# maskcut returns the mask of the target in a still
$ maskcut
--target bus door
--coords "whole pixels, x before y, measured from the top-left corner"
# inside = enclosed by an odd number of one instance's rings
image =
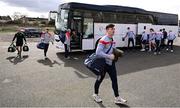
[[[73,49],[76,50],[82,49],[82,17],[78,16],[74,16],[72,20],[71,21],[71,40],[70,47],[72,51]]]
[[[82,39],[83,37],[82,42],[82,50],[93,50],[95,46],[94,39],[94,30],[93,32],[94,28],[93,30],[94,25],[93,22],[93,18],[84,18],[83,23],[83,31],[82,35],[83,33]]]

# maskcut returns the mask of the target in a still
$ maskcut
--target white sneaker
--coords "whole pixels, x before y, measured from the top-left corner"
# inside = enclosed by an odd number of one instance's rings
[[[168,49],[167,47],[166,51],[170,50]]]
[[[162,52],[158,52],[159,56],[161,53]]]
[[[115,104],[123,104],[127,102],[128,101],[124,99],[119,96],[117,97],[115,97],[115,102],[114,100]]]
[[[98,103],[102,102],[102,100],[99,95],[95,94],[94,94],[91,96],[95,99],[93,100],[96,101]]]
[[[73,57],[74,60],[78,60],[78,58],[77,57]]]
[[[148,50],[148,52],[151,52],[151,50]]]
[[[139,50],[142,51],[142,52],[146,50],[144,49]]]
[[[171,52],[174,52],[172,49]]]
[[[68,57],[64,58],[66,59],[70,59],[69,55]]]
[[[157,55],[157,52],[154,52],[154,55]]]

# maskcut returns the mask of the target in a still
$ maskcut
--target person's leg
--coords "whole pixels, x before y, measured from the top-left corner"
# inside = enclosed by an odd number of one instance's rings
[[[169,49],[170,39],[169,41],[168,39],[167,46],[167,52]]]
[[[158,51],[160,54],[161,48],[161,41],[159,39],[159,47]]]
[[[22,47],[23,46],[20,46],[19,49],[19,56],[21,59]]]
[[[20,46],[16,46],[16,50],[18,51],[17,55],[19,58],[20,50]]]
[[[151,46],[151,47],[155,52],[157,48],[156,42],[157,41],[153,40]]]
[[[134,39],[131,39],[133,48],[134,50]]]
[[[145,47],[143,43],[141,43],[142,48],[141,51],[144,51]]]
[[[170,41],[171,45],[171,50],[173,50],[173,40]]]
[[[164,38],[164,48],[166,48],[166,38]]]
[[[44,49],[44,56],[46,57],[47,56],[47,52],[48,50],[49,44],[45,44]]]
[[[142,49],[145,49],[146,41],[144,40],[142,40]]]
[[[128,101],[124,99],[120,96],[119,95],[118,87],[117,74],[116,69],[115,62],[113,62],[112,66],[108,66],[107,65],[108,69],[107,71],[111,79],[112,83],[112,87],[114,92],[115,100],[114,102],[117,104],[122,104],[127,102]]]
[[[92,95],[95,101],[99,103],[100,102],[102,102],[102,100],[99,95],[99,89],[100,85],[102,82],[105,76],[106,72],[104,72],[104,73],[98,76],[97,77],[96,81],[94,85],[94,94]]]
[[[108,70],[107,71],[110,77],[112,82],[112,86],[114,93],[115,97],[118,97],[119,95],[118,87],[117,76],[116,67],[114,62],[112,65],[113,66],[108,66]]]
[[[154,54],[156,55],[158,51],[158,41],[156,39],[155,42],[156,45]]]
[[[152,42],[150,40],[149,43],[149,51],[151,51]]]
[[[161,48],[163,49],[165,45],[165,41],[164,37],[161,41]]]
[[[68,58],[68,48],[67,44],[64,44],[65,52],[65,58]]]
[[[94,85],[94,93],[98,95],[99,91],[100,84],[101,84],[105,76],[106,72],[104,72],[104,73],[98,76],[97,77],[96,81]]]
[[[128,38],[128,48],[129,50],[130,42],[130,38]]]

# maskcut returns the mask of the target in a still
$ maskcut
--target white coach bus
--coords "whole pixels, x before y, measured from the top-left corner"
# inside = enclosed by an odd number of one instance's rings
[[[140,45],[140,40],[141,34],[144,29],[145,25],[148,32],[150,28],[154,28],[155,31],[165,28],[167,32],[171,30],[177,34],[178,34],[178,16],[177,14],[173,14],[154,12],[148,11],[141,9],[137,8],[120,6],[110,5],[96,5],[71,2],[69,2],[71,3],[66,3],[59,5],[59,8],[57,14],[58,14],[55,23],[56,31],[61,34],[62,33],[68,29],[75,30],[78,38],[79,39],[75,42],[71,42],[71,51],[76,50],[91,50],[95,49],[99,39],[103,36],[105,35],[105,26],[110,23],[115,24],[115,30],[114,41],[116,41],[116,47],[126,47],[127,45],[127,40],[123,41],[122,42],[122,37],[124,37],[127,31],[127,27],[130,27],[132,31],[136,34],[136,38],[135,43],[136,45]]]

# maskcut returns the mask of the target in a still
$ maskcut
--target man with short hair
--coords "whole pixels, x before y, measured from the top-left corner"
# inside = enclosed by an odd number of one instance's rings
[[[128,27],[127,30],[128,30],[125,37],[124,36],[124,40],[127,36],[128,38],[128,48],[129,50],[130,41],[132,43],[133,49],[134,47],[134,42],[135,36],[134,32],[130,30],[130,27]]]
[[[42,32],[41,39],[44,44],[44,56],[46,60],[47,58],[47,53],[49,46],[49,42],[53,42],[51,43],[53,44],[54,39],[52,35],[49,33],[49,29],[45,29],[47,30],[43,33]]]
[[[66,59],[70,59],[69,55],[70,47],[70,40],[71,36],[70,38],[71,33],[71,29],[67,29],[66,33],[65,34],[65,40],[64,44],[65,52],[65,57]]]
[[[168,39],[167,45],[167,49],[166,49],[168,52],[170,46],[171,52],[175,51],[173,49],[173,44],[175,37],[176,39],[175,33],[172,32],[172,30],[169,30],[169,32],[167,36],[167,41]],[[169,44],[170,44],[170,45],[169,46]]]
[[[114,61],[115,57],[113,53],[113,49],[115,46],[115,42],[113,41],[113,37],[115,30],[114,25],[112,24],[110,24],[106,26],[106,35],[101,38],[98,44],[96,51],[96,55],[100,56],[101,57],[105,58],[106,62],[105,71],[103,72],[98,76],[94,86],[94,92],[93,97],[96,102],[102,102],[102,100],[98,94],[99,94],[99,89],[100,85],[102,82],[105,76],[106,72],[108,73],[110,77],[112,82],[112,86],[114,93],[115,97],[115,101],[113,101],[117,104],[119,104],[127,102],[127,101],[119,96],[118,86],[117,75],[115,63]]]
[[[148,35],[146,31],[146,30],[145,28],[142,34],[141,40],[142,48],[140,51],[145,51],[145,47],[148,40]]]
[[[163,49],[166,45],[165,43],[167,36],[167,31],[166,33],[165,28],[163,28],[163,36],[161,44]]]
[[[157,54],[161,54],[160,50],[161,42],[162,38],[163,40],[163,36],[162,29],[160,29],[158,33],[157,31],[155,37],[156,49],[154,53],[156,55]]]
[[[21,58],[22,48],[23,44],[23,40],[24,40],[26,44],[26,37],[25,39],[24,29],[20,28],[22,29],[19,29],[17,33],[15,34],[13,40],[12,39],[13,44],[16,38],[16,48],[18,52],[17,55],[17,57]]]

